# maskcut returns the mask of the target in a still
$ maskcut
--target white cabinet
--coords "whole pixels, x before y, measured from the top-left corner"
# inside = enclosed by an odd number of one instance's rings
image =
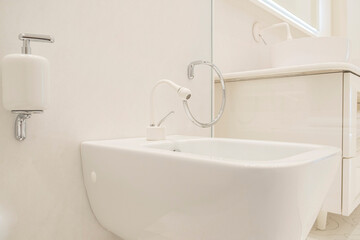
[[[358,97],[360,93],[360,77],[346,70],[323,70],[321,71],[297,71],[296,73],[268,74],[272,77],[262,76],[257,78],[254,72],[250,73],[251,78],[247,78],[243,72],[238,79],[235,74],[231,74],[231,80],[227,82],[227,105],[223,117],[215,127],[214,132],[216,137],[222,137],[284,141],[330,145],[341,148],[343,152],[343,163],[334,182],[324,205],[324,210],[339,214],[348,215],[360,204],[360,152],[357,156],[360,133],[360,101]],[[216,83],[215,94],[216,107],[221,101],[221,92]]]
[[[343,156],[347,158],[356,156],[358,141],[359,136],[360,138],[360,132],[358,135],[358,131],[360,130],[360,118],[358,122],[358,118],[360,117],[360,110],[358,106],[360,102],[359,98],[360,96],[360,80],[359,76],[357,76],[351,73],[344,73],[343,82],[344,86],[343,101],[343,106],[344,110],[343,115]]]
[[[354,209],[359,205],[360,201],[360,155],[359,150],[360,140],[360,99],[359,101],[360,93],[360,78],[354,74],[348,73],[344,73],[344,93],[343,110],[344,108],[343,119],[343,184],[342,214],[347,216],[351,214]]]

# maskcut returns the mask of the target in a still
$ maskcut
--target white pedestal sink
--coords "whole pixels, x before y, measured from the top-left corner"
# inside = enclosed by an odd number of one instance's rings
[[[312,145],[257,141],[208,138],[194,138],[175,136],[167,140],[152,142],[141,139],[129,139],[85,142],[81,145],[84,179],[91,206],[100,224],[125,240],[304,240],[315,220],[341,161],[340,150],[332,147]]]

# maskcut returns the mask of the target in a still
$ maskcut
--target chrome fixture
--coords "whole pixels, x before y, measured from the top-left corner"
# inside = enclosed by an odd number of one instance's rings
[[[43,111],[42,110],[26,111],[21,111],[13,110],[12,113],[17,114],[18,114],[15,121],[15,137],[18,141],[22,141],[26,139],[26,120],[30,118],[32,114],[36,114],[43,113]]]
[[[23,33],[19,34],[19,40],[21,40],[23,41],[22,54],[31,54],[31,52],[30,41],[43,42],[49,43],[53,43],[54,42],[54,38],[51,36],[47,35],[33,34],[26,33]]]
[[[184,99],[183,101],[183,105],[187,116],[195,125],[204,128],[210,127],[212,126],[219,121],[224,111],[226,102],[226,89],[224,80],[221,72],[217,66],[212,63],[207,61],[199,60],[200,61],[195,61],[190,63],[188,66],[188,79],[190,80],[194,79],[194,69],[196,65],[206,65],[211,67],[216,73],[217,74],[221,84],[222,88],[222,103],[218,114],[214,120],[210,122],[206,123],[203,123],[199,121],[194,117],[189,108],[188,103],[188,99]]]

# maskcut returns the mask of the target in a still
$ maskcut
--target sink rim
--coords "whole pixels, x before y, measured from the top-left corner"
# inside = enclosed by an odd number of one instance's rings
[[[108,140],[92,141],[85,141],[81,143],[81,148],[87,145],[97,146],[98,147],[129,152],[136,152],[145,154],[167,156],[169,160],[178,161],[190,161],[194,163],[209,163],[223,165],[227,165],[235,167],[254,168],[279,168],[299,166],[320,161],[326,158],[341,154],[341,149],[330,146],[310,144],[272,141],[240,139],[222,138],[198,137],[193,137],[177,135],[173,135],[164,140],[158,141],[148,141],[144,138],[129,138]],[[193,140],[227,141],[243,143],[257,144],[260,148],[263,145],[287,146],[296,147],[306,147],[311,150],[275,160],[235,160],[232,158],[218,158],[206,155],[184,152],[176,152],[164,149],[149,147],[158,144],[191,141],[195,141]]]

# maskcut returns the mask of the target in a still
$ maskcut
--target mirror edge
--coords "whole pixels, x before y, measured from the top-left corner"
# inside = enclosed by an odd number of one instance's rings
[[[249,0],[254,4],[268,12],[274,16],[288,23],[293,27],[299,30],[312,37],[329,36],[331,35],[331,1],[325,0],[319,0],[319,28],[317,29],[312,26],[290,12],[276,3],[272,1],[266,0]]]

